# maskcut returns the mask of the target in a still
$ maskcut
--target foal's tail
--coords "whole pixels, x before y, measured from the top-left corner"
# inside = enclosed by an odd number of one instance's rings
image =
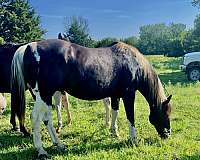
[[[27,45],[24,45],[17,49],[13,58],[11,68],[11,112],[14,113],[12,112],[16,113],[19,119],[20,125],[20,131],[22,126],[23,127],[24,127],[25,115],[25,86],[24,75],[23,71],[24,71],[23,61],[24,53],[26,49]]]

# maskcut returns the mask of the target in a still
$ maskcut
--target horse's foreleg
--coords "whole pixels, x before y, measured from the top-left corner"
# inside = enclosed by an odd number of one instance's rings
[[[70,106],[67,92],[64,93],[66,94],[62,96],[63,104],[64,107],[67,113],[67,124],[70,125],[71,125],[72,121],[71,114],[69,110],[69,106]]]
[[[42,102],[41,98],[36,98],[36,102],[35,102],[31,116],[31,120],[33,132],[33,140],[34,146],[36,149],[38,153],[38,157],[43,157],[41,156],[47,157],[48,153],[47,155],[47,152],[43,149],[42,144],[40,130],[40,124],[42,119],[43,119],[46,109],[47,108],[43,108],[47,105],[44,106]]]
[[[60,149],[64,149],[65,148],[63,144],[60,143],[55,130],[53,126],[52,119],[51,111],[51,107],[49,105],[48,110],[49,111],[45,112],[43,119],[43,121],[47,128],[51,138],[52,142],[56,147],[57,145]]]
[[[109,105],[111,105],[110,98],[104,98],[103,100],[106,114],[105,117],[105,123],[106,127],[110,127],[110,118],[111,114],[110,116],[111,112],[110,114],[111,110],[111,106]]]
[[[62,101],[62,97],[61,92],[57,92],[59,91],[55,92],[54,97],[53,95],[55,102],[55,103],[57,114],[58,126],[56,130],[57,133],[60,133],[62,126],[62,117],[61,113]]]
[[[118,98],[113,98],[112,96],[111,100],[112,114],[111,128],[111,132],[113,136],[118,136],[118,128],[116,123],[117,119],[118,112],[119,108],[119,103],[120,99]]]
[[[135,143],[136,141],[136,131],[135,127],[134,114],[134,106],[135,96],[135,92],[132,92],[130,95],[123,97],[124,107],[125,107],[126,115],[128,120],[129,126],[129,132],[131,140]]]

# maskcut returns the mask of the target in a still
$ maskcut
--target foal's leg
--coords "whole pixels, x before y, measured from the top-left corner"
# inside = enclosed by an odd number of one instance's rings
[[[36,149],[38,153],[38,157],[47,156],[47,152],[43,149],[42,144],[40,130],[40,124],[42,120],[47,109],[46,105],[44,105],[44,103],[41,99],[40,97],[36,97],[36,101],[33,108],[31,115],[31,120],[33,132],[33,140],[34,146]]]
[[[62,97],[61,92],[58,91],[57,90],[53,96],[55,101],[55,103],[57,114],[58,126],[56,130],[57,133],[60,133],[62,126],[62,117],[61,113],[62,101]]]
[[[63,92],[66,94],[62,96],[63,104],[64,107],[67,113],[67,124],[70,125],[71,125],[72,120],[70,111],[69,110],[69,106],[70,106],[68,97],[68,93],[67,92]]]
[[[105,123],[106,127],[110,127],[110,119],[111,105],[110,98],[104,98],[103,100],[106,113],[105,119]]]
[[[134,109],[135,93],[131,93],[131,95],[125,96],[122,98],[123,100],[126,113],[127,119],[128,119],[129,127],[129,131],[130,137],[133,142],[136,142],[136,131],[135,127],[134,114]]]
[[[44,115],[43,120],[43,121],[47,128],[51,138],[53,144],[57,146],[62,149],[66,148],[64,147],[65,146],[60,143],[55,130],[53,126],[52,119],[51,110],[51,106],[46,106],[48,107],[47,110]]]
[[[116,122],[119,108],[119,104],[120,98],[115,98],[111,97],[111,100],[112,114],[111,128],[111,132],[113,136],[118,136],[118,128]]]
[[[50,111],[51,107],[52,106],[48,106],[41,98],[39,92],[36,96],[36,102],[35,102],[33,110],[31,115],[31,119],[33,131],[33,138],[34,146],[38,152],[38,157],[40,157],[47,156],[47,152],[43,149],[42,144],[40,130],[40,125],[41,121],[43,121],[47,128],[50,135],[52,141],[54,145],[56,145],[61,148],[64,148],[64,145],[60,144],[59,140],[56,134],[56,132],[53,126],[52,122],[51,109]]]

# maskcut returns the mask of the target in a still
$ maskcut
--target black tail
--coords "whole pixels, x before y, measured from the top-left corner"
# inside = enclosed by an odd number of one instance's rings
[[[13,58],[11,68],[11,111],[12,113],[16,113],[18,117],[20,125],[20,131],[22,132],[26,135],[28,133],[25,128],[24,126],[25,118],[25,85],[24,76],[23,69],[24,71],[23,61],[24,53],[26,49],[27,45],[23,45],[25,46],[21,46],[16,52]]]

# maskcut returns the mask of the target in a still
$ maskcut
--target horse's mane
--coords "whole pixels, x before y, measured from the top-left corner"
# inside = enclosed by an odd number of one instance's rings
[[[160,105],[164,99],[165,100],[166,98],[163,87],[159,78],[152,66],[146,59],[139,51],[139,50],[132,46],[126,44],[122,42],[116,42],[111,46],[111,50],[116,53],[128,54],[132,54],[135,59],[139,65],[140,66],[136,76],[137,76],[138,81],[139,85],[138,87],[139,89],[142,88],[143,92],[147,92],[149,97],[149,101],[152,101],[153,104],[150,103],[150,105],[160,106]]]

